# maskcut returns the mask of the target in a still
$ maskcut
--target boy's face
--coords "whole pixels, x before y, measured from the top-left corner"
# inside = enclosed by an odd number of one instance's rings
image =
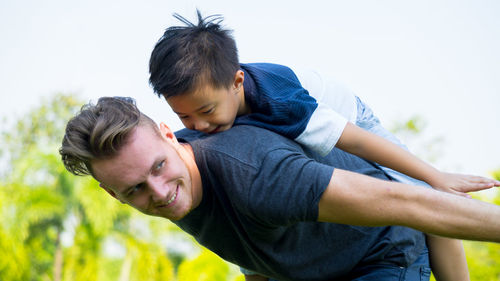
[[[173,110],[179,117],[186,128],[200,131],[211,134],[227,130],[231,128],[237,115],[246,114],[245,106],[243,84],[243,71],[237,71],[235,78],[234,83],[227,88],[215,88],[210,85],[203,86],[190,93],[183,94],[165,99]]]
[[[172,220],[179,220],[200,204],[201,198],[201,187],[193,183],[189,168],[177,148],[180,144],[164,136],[159,136],[150,126],[138,126],[131,134],[126,144],[122,147],[117,155],[111,158],[96,160],[91,163],[95,178],[101,183],[100,185],[114,197],[146,214],[166,218]]]

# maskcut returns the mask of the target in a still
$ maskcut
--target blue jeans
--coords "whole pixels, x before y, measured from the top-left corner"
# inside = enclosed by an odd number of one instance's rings
[[[427,247],[426,246],[420,255],[412,264],[407,267],[403,267],[384,263],[378,264],[369,264],[364,266],[360,266],[356,268],[350,273],[348,278],[340,279],[343,281],[417,281],[427,281],[430,279],[431,271]],[[252,274],[252,272],[241,268],[243,273]],[[269,281],[278,281],[273,279],[269,279]]]
[[[386,281],[427,281],[430,279],[431,271],[429,263],[428,251],[426,248],[412,265],[406,267],[402,267],[394,265],[384,264],[372,264],[360,267],[354,270],[351,275],[353,278],[347,279],[353,281],[377,281],[381,280]]]

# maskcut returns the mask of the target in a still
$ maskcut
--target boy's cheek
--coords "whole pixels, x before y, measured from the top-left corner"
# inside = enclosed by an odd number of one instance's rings
[[[179,117],[179,118],[184,126],[185,127],[189,129],[192,129],[191,126],[190,122],[186,121],[185,120],[185,119]]]

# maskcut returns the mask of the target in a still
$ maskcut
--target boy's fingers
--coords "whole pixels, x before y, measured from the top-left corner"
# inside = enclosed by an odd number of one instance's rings
[[[471,179],[473,180],[472,182],[480,183],[484,183],[488,184],[492,186],[498,186],[500,185],[500,181],[484,177],[481,177],[477,176]]]

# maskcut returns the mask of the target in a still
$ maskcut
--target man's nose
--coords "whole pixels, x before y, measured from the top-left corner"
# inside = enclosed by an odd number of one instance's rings
[[[152,177],[148,178],[147,182],[150,192],[151,197],[154,202],[159,202],[165,199],[167,195],[168,191],[168,185],[160,179],[162,178],[160,177]]]

